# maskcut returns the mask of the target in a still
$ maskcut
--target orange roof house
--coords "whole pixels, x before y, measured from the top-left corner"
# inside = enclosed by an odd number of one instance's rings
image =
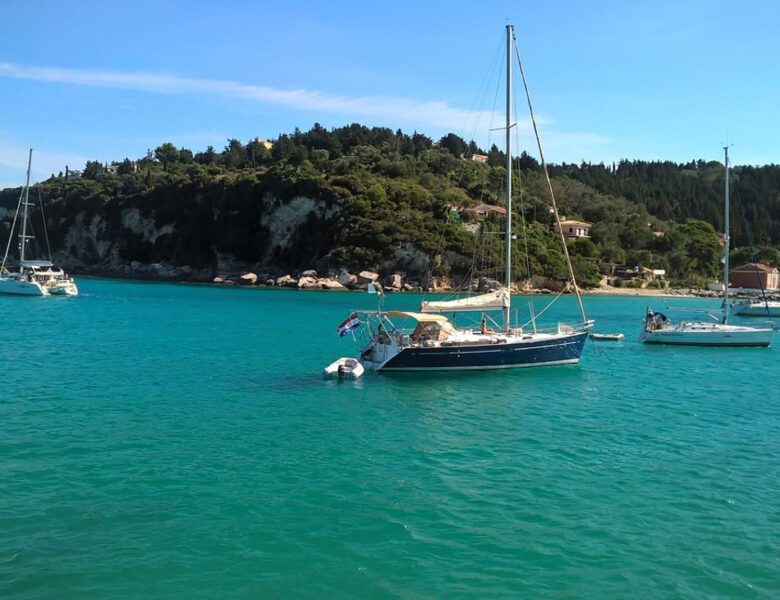
[[[771,267],[761,263],[748,263],[732,270],[730,276],[730,286],[737,288],[742,288],[759,289],[763,286],[764,289],[773,290],[780,288],[780,271],[776,268]]]

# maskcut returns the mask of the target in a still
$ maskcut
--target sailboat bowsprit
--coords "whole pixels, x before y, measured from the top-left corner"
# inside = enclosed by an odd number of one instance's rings
[[[512,156],[510,143],[513,27],[509,24],[506,29],[507,55],[506,138],[506,186],[505,279],[503,288],[486,294],[452,301],[424,302],[419,312],[382,311],[381,307],[375,311],[357,311],[365,344],[359,358],[366,368],[379,371],[441,371],[501,369],[576,364],[579,360],[593,322],[586,318],[564,241],[561,235],[569,272],[581,311],[582,322],[574,326],[561,323],[551,332],[539,332],[534,325],[532,333],[510,325],[511,283]],[[501,309],[503,316],[503,328],[499,331],[488,330],[484,323],[478,330],[458,328],[440,312],[482,312]]]

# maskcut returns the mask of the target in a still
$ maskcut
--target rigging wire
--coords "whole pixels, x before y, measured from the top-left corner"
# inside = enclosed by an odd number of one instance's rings
[[[470,140],[474,139],[479,128],[480,120],[483,115],[483,111],[474,109],[480,101],[483,107],[486,103],[485,99],[488,89],[487,82],[494,79],[494,71],[498,68],[503,70],[503,61],[500,59],[503,40],[500,36],[491,60],[476,94],[469,111],[470,114],[476,114],[476,119],[474,119],[474,125],[471,130]],[[491,122],[495,115],[495,109],[490,114]],[[465,132],[465,124],[461,131]],[[495,77],[498,81],[501,77]]]
[[[6,268],[5,266],[10,249],[11,240],[13,236],[13,232],[15,228],[22,201],[24,194],[24,188],[22,188],[17,206],[16,212],[15,212],[11,227],[9,231],[9,236],[4,256],[2,262],[0,265],[0,272],[5,272]]]
[[[768,317],[774,328],[774,323],[771,316],[768,305],[768,300],[759,269],[757,257],[753,244],[745,213],[744,206],[741,199],[738,182],[735,177],[735,190],[737,198],[737,202],[739,207],[742,221],[750,248],[753,265],[754,265],[757,278]],[[724,303],[726,296],[728,294],[724,294]],[[726,287],[729,285],[726,281]]]
[[[530,260],[528,246],[528,238],[525,214],[525,196],[522,189],[522,177],[520,167],[520,155],[518,154],[516,161],[516,167],[513,171],[517,173],[518,181],[518,193],[520,204],[520,222],[524,245],[526,273],[527,280],[530,284],[531,276]],[[515,148],[520,148],[520,142],[519,127],[516,125],[514,129],[515,143]],[[517,100],[513,95],[514,111],[515,116],[519,115],[517,108]]]
[[[516,39],[513,35],[514,46],[519,68],[525,91],[529,110],[530,117],[540,156],[543,170],[548,186],[551,198],[552,205],[559,231],[565,257],[580,310],[583,321],[583,323],[587,323],[587,319],[571,261],[563,232],[552,185],[542,148],[535,118],[533,111],[531,99],[518,48]]]
[[[51,247],[50,245],[44,212],[42,199],[39,185],[35,187],[37,190],[43,225],[43,229],[49,261],[52,262],[52,258]]]
[[[493,56],[485,72],[468,114],[476,116],[472,130],[471,141],[476,136],[483,110],[476,110],[477,104],[487,105],[488,82],[495,78],[496,88],[494,93],[493,108],[489,113],[491,126],[496,114],[495,110],[500,89],[500,74],[504,68],[501,58],[501,50],[504,42],[503,37],[499,37]],[[429,266],[426,276],[427,281],[423,287],[425,291],[429,288],[433,279],[433,271],[435,267],[436,257],[441,256],[444,249],[446,230],[442,230],[436,251],[429,260]],[[480,191],[480,202],[484,202],[485,190],[490,169],[483,169],[482,185]],[[473,276],[477,253],[480,252],[484,261],[485,247],[484,241],[481,248],[477,247],[473,255],[470,272]],[[463,162],[459,171],[456,186],[461,187],[467,163]],[[460,285],[456,286],[456,292],[462,291],[468,278],[468,273]],[[461,129],[461,138],[467,127],[470,118],[467,116]],[[496,69],[500,70],[499,77],[495,76]]]

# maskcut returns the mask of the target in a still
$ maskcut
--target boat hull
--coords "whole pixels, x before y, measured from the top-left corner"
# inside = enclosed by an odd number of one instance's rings
[[[624,334],[620,333],[616,334],[605,334],[591,333],[591,339],[599,341],[622,341],[624,338]]]
[[[735,304],[732,308],[732,313],[739,316],[774,317],[780,317],[780,303],[776,302],[770,301],[767,306],[762,303],[747,305]]]
[[[641,331],[639,341],[650,344],[678,345],[697,346],[744,347],[748,346],[765,347],[770,345],[773,334],[773,329],[765,329],[709,326],[697,328],[674,328],[649,331]]]
[[[35,282],[22,281],[17,279],[0,279],[0,294],[5,294],[27,296],[44,296],[48,294],[39,283]]]
[[[588,332],[580,332],[568,335],[551,336],[547,339],[493,344],[461,345],[429,347],[406,347],[386,361],[368,366],[380,371],[449,371],[506,369],[575,364],[579,361]]]
[[[58,282],[53,285],[49,286],[48,291],[50,295],[55,296],[78,296],[78,291],[77,286],[71,281],[66,281],[64,282]]]

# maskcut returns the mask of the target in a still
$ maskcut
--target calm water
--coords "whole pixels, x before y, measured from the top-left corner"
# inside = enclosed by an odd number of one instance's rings
[[[323,381],[320,369],[332,359],[355,352],[353,341],[336,337],[335,328],[352,308],[370,308],[376,297],[359,294],[226,289],[81,279],[79,298],[0,298],[2,378],[0,382],[0,598],[778,598],[780,590],[780,336],[771,349],[652,348],[635,342],[647,299],[585,298],[598,331],[626,333],[624,343],[588,343],[580,366],[452,375],[367,375],[357,382]],[[390,296],[387,307],[413,309],[418,296]],[[574,315],[574,301],[565,297],[551,314]],[[675,305],[708,306],[716,301],[676,300]]]

